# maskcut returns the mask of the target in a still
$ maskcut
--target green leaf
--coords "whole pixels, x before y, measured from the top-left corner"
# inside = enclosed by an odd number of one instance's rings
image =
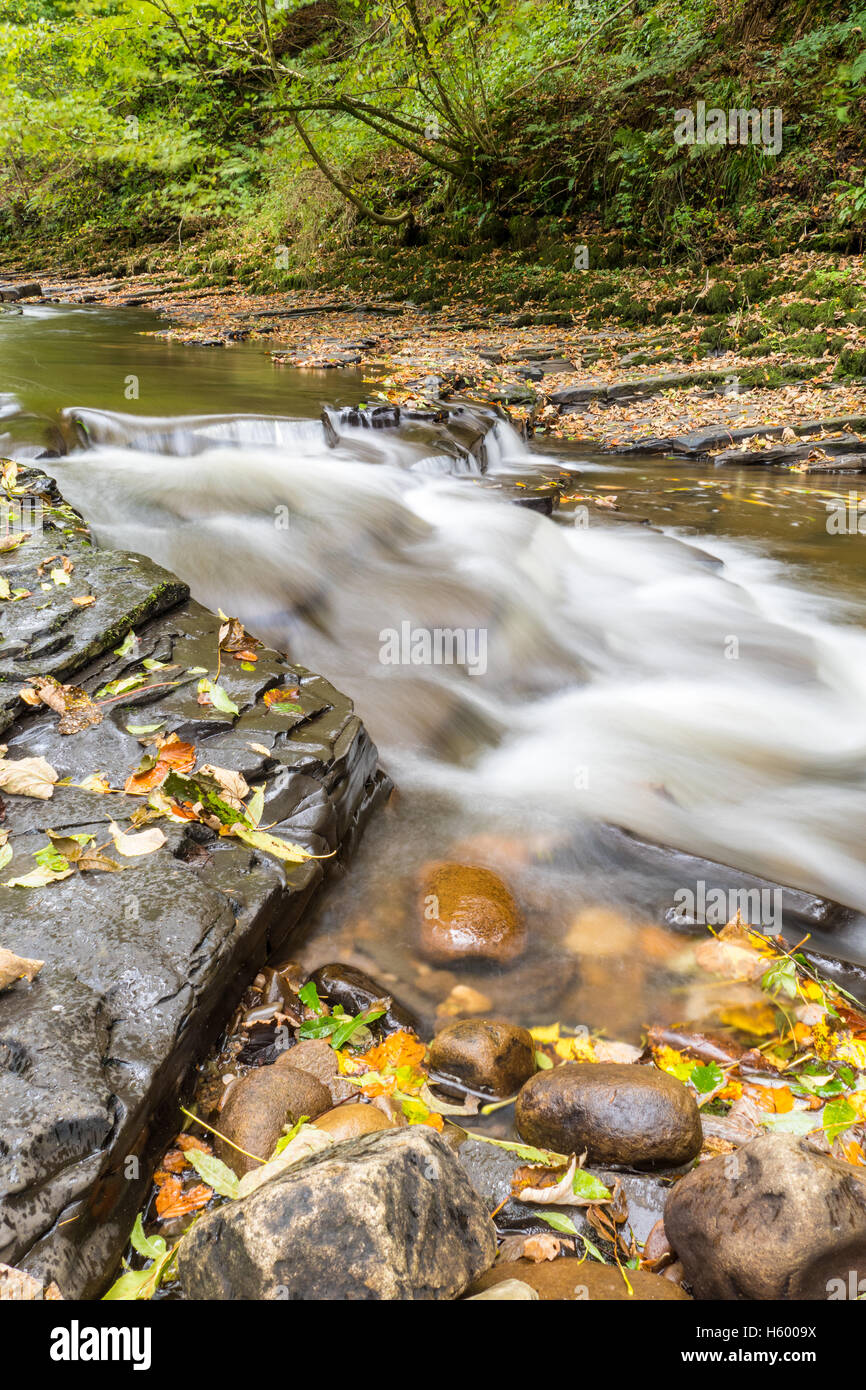
[[[258,828],[264,809],[264,787],[260,785],[254,789],[246,804],[248,818],[254,827]]]
[[[724,1081],[724,1074],[718,1064],[713,1062],[707,1065],[695,1066],[691,1073],[689,1079],[699,1093],[706,1094],[721,1086]]]
[[[766,1127],[775,1131],[803,1136],[814,1131],[819,1127],[814,1113],[801,1110],[793,1110],[782,1114],[769,1115],[762,1117],[760,1123]]]
[[[832,1144],[839,1135],[857,1121],[858,1117],[857,1113],[844,1096],[827,1104],[824,1109],[822,1118],[823,1128],[828,1140]]]
[[[572,1187],[575,1194],[591,1201],[611,1201],[612,1195],[608,1188],[594,1175],[581,1168],[577,1168],[573,1176]]]
[[[40,888],[53,882],[60,881],[72,875],[74,870],[68,866],[63,870],[55,870],[45,867],[38,868],[25,875],[11,880],[7,880],[5,886],[27,888]]]
[[[296,1122],[278,1141],[270,1158],[272,1159],[278,1157],[294,1139],[303,1127],[309,1123],[310,1116],[301,1116]]]
[[[273,712],[285,716],[304,713],[301,705],[297,703],[289,701],[274,701],[269,706],[269,712]]]
[[[134,631],[130,630],[120,647],[114,650],[114,654],[123,657],[127,656],[134,653],[137,640],[135,636]]]
[[[377,1009],[372,1008],[340,1025],[334,1032],[329,1042],[334,1050],[338,1050],[347,1043],[357,1030],[364,1027],[382,1017],[387,1012],[385,1007]]]
[[[319,998],[317,987],[314,981],[310,980],[298,991],[298,996],[302,1003],[319,1015],[324,1014],[324,1006]]]
[[[12,846],[7,843],[0,847],[0,871],[9,863],[13,856],[13,851]]]
[[[233,1171],[217,1157],[200,1149],[192,1148],[186,1151],[187,1158],[208,1186],[221,1196],[235,1199],[238,1195],[239,1180]]]
[[[466,1134],[470,1137],[514,1153],[526,1163],[535,1164],[556,1168],[569,1165],[570,1157],[553,1151],[543,1150],[523,1143],[493,1139],[484,1134],[466,1130]]]
[[[775,996],[782,994],[791,999],[797,998],[797,974],[796,963],[791,959],[786,958],[773,963],[763,976],[761,980],[761,988]]]
[[[155,723],[146,725],[142,725],[126,724],[127,732],[135,736],[146,735],[155,732],[163,726],[165,722],[163,719]]]
[[[535,1059],[537,1070],[545,1070],[552,1069],[554,1063],[543,1051],[535,1050]]]
[[[238,706],[233,702],[224,688],[217,683],[209,679],[201,679],[198,684],[198,692],[209,694],[212,705],[222,712],[236,716],[240,713]]]
[[[579,1233],[576,1227],[571,1219],[563,1214],[558,1212],[550,1212],[539,1211],[532,1213],[554,1229],[562,1233],[578,1235]]]
[[[130,1237],[131,1244],[138,1254],[152,1260],[156,1260],[162,1257],[166,1252],[166,1244],[164,1239],[160,1236],[147,1237],[144,1231],[141,1212],[136,1218]]]
[[[140,1271],[129,1270],[122,1274],[109,1289],[103,1297],[103,1301],[133,1301],[144,1298],[150,1299],[158,1286],[158,1278],[154,1278],[152,1265],[150,1268]]]
[[[237,820],[233,828],[233,834],[247,844],[286,862],[299,863],[318,857],[306,851],[301,847],[265,831],[250,828]]]

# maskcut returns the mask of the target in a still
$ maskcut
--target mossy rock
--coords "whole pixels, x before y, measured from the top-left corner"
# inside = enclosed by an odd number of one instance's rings
[[[737,287],[723,280],[718,280],[710,288],[698,298],[695,307],[696,312],[703,315],[710,315],[727,314],[737,307],[738,299]]]
[[[652,311],[645,301],[634,298],[626,294],[619,297],[612,306],[620,320],[625,324],[641,325],[649,322],[653,316]]]
[[[586,295],[587,299],[594,301],[607,300],[615,297],[618,291],[615,283],[606,279],[601,278],[588,281],[587,286]]]
[[[737,339],[723,319],[709,325],[702,330],[699,341],[706,344],[710,347],[720,349],[734,349],[737,345]]]
[[[852,378],[866,377],[866,350],[844,349],[840,354],[834,374],[835,379]]]
[[[670,314],[676,314],[682,311],[682,299],[674,297],[665,297],[658,301],[654,307],[653,314],[653,318],[655,322],[660,322],[665,317]]]

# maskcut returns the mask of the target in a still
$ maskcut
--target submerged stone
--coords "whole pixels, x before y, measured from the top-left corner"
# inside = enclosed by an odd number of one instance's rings
[[[285,1125],[294,1125],[303,1115],[313,1119],[331,1107],[331,1093],[311,1073],[276,1064],[254,1070],[234,1084],[219,1115],[216,1126],[228,1142],[216,1138],[214,1148],[215,1154],[239,1176],[260,1166],[256,1159],[269,1160]]]
[[[422,954],[434,964],[449,964],[469,960],[506,964],[518,958],[526,947],[526,929],[510,890],[499,876],[486,868],[444,861],[427,866],[422,874],[419,908],[421,923],[419,946]]]
[[[453,1023],[439,1032],[430,1046],[429,1061],[431,1070],[444,1080],[452,1080],[474,1091],[486,1091],[498,1097],[514,1095],[535,1071],[535,1047],[530,1031],[501,1020],[473,1019]]]

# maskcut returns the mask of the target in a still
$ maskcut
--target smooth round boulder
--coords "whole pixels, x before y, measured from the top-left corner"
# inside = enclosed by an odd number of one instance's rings
[[[664,1228],[696,1298],[700,1300],[809,1301],[859,1300],[866,1291],[866,1170],[814,1149],[806,1137],[784,1133],[766,1133],[731,1152],[701,1164],[674,1185],[664,1211]]]
[[[419,906],[421,924],[419,946],[421,953],[432,963],[450,965],[464,961],[480,961],[507,964],[517,959],[525,950],[527,934],[516,903],[509,889],[498,875],[485,868],[444,861],[427,866],[422,873]]]
[[[474,1019],[455,1022],[445,1028],[434,1037],[429,1052],[430,1069],[445,1081],[452,1081],[470,1090],[488,1093],[498,1097],[514,1095],[535,1072],[535,1050],[532,1037],[528,1030],[498,1019]]]
[[[376,1106],[358,1102],[343,1105],[330,1110],[319,1116],[313,1122],[315,1126],[331,1135],[335,1142],[339,1142],[377,1131],[394,1127],[386,1114]]]
[[[286,1124],[292,1125],[304,1115],[314,1119],[332,1107],[331,1094],[313,1074],[284,1065],[273,1065],[254,1070],[235,1084],[229,1093],[215,1126],[230,1143],[216,1139],[214,1153],[239,1176],[259,1167],[258,1158],[266,1161],[270,1158]]]
[[[535,1289],[541,1301],[656,1301],[688,1300],[689,1296],[683,1289],[658,1275],[638,1270],[626,1270],[632,1294],[618,1268],[589,1260],[580,1260],[572,1256],[565,1256],[538,1263],[524,1258],[495,1265],[479,1277],[467,1292],[467,1297],[473,1297],[505,1281],[518,1280]]]
[[[703,1142],[700,1114],[693,1096],[682,1083],[654,1066],[607,1063],[568,1063],[537,1074],[524,1085],[517,1098],[514,1118],[521,1137],[534,1145],[564,1153],[587,1153],[588,1161],[637,1168],[683,1165],[697,1156]]]

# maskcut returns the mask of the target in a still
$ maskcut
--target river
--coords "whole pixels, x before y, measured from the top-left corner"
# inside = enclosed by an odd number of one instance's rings
[[[554,517],[511,504],[455,466],[421,429],[373,430],[341,424],[338,408],[363,402],[372,388],[357,372],[276,370],[260,343],[206,350],[147,335],[165,324],[147,311],[42,305],[0,319],[0,453],[26,457],[61,428],[73,451],[42,464],[91,523],[98,543],[146,553],[187,580],[198,600],[240,617],[249,630],[351,694],[399,791],[309,925],[302,951],[307,963],[348,956],[401,984],[427,1013],[452,984],[413,962],[408,904],[417,867],[438,855],[487,863],[508,877],[531,921],[535,950],[522,978],[492,998],[522,1022],[564,1004],[555,984],[563,939],[598,912],[598,950],[607,967],[571,1006],[588,1025],[633,1036],[664,994],[664,982],[634,959],[634,940],[616,937],[605,911],[655,922],[679,885],[676,868],[652,874],[611,826],[866,910],[863,828],[866,823],[866,537],[827,532],[827,501],[849,490],[844,480],[645,456],[616,458],[548,440],[530,451],[506,423],[494,424],[487,438],[488,479],[521,480],[562,472],[567,499]],[[474,661],[416,664],[411,659],[411,636],[440,629],[466,632]],[[583,490],[619,499],[620,514],[581,513]],[[866,937],[860,928],[846,932],[840,954],[866,961]],[[319,416],[328,407],[340,441],[331,448]]]

